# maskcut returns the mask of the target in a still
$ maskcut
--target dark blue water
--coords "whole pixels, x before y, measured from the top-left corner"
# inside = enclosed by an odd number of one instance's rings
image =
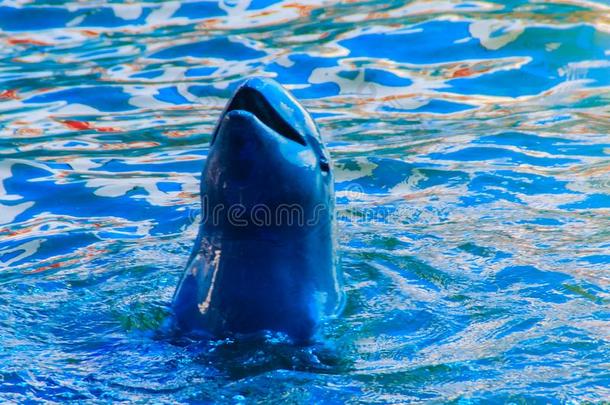
[[[0,401],[6,402],[78,400],[89,401],[276,403],[349,402],[380,403],[441,402],[470,403],[548,403],[610,400],[610,6],[607,1],[353,1],[201,1],[132,3],[8,0],[0,5]],[[229,95],[242,78],[252,75],[272,76],[291,90],[315,116],[335,161],[341,263],[345,275],[347,304],[341,317],[323,326],[323,341],[310,347],[294,347],[273,337],[254,341],[195,342],[163,333],[169,303],[196,234],[199,215],[198,185],[212,127]]]

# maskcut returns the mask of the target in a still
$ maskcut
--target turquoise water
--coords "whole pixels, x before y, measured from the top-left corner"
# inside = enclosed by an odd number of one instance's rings
[[[82,401],[269,403],[355,402],[372,403],[448,402],[469,403],[548,403],[610,400],[610,4],[605,1],[352,1],[250,1],[136,3],[39,1],[4,1],[0,7],[0,401]],[[293,347],[279,340],[196,342],[163,333],[170,300],[195,238],[200,212],[198,186],[212,128],[226,100],[242,78],[252,75],[271,76],[293,91],[315,117],[334,159],[341,263],[345,277],[347,304],[341,317],[324,325],[322,341],[310,347]]]

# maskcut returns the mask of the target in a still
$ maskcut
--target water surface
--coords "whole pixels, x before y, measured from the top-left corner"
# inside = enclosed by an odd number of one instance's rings
[[[7,0],[0,5],[0,401],[46,400],[188,402],[329,402],[404,403],[425,401],[470,403],[599,401],[610,399],[610,7],[606,1],[319,1],[199,1],[132,3]],[[334,158],[341,258],[348,300],[342,317],[323,326],[323,343],[298,349],[272,337],[255,342],[194,342],[160,334],[171,297],[196,235],[199,213],[198,186],[211,131],[225,102],[242,78],[252,75],[272,76],[292,91],[314,115]]]

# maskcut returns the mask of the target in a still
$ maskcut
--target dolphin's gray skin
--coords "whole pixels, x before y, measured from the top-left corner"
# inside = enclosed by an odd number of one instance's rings
[[[223,112],[213,135],[209,155],[202,175],[201,190],[203,214],[198,237],[184,274],[174,295],[173,308],[178,327],[185,331],[206,336],[221,337],[234,334],[248,334],[265,330],[284,333],[296,341],[305,343],[313,337],[320,322],[327,316],[337,314],[342,304],[340,277],[335,265],[333,224],[334,210],[333,177],[328,153],[322,143],[318,129],[310,116],[296,100],[276,82],[269,79],[251,78],[239,87]]]

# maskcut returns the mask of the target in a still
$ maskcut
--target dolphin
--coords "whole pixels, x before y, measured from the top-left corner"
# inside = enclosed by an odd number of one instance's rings
[[[268,331],[281,333],[297,342],[310,342],[322,321],[339,313],[343,302],[341,279],[335,260],[334,211],[334,185],[329,154],[313,119],[292,95],[272,79],[255,77],[246,80],[238,87],[222,113],[211,139],[209,153],[203,170],[201,184],[202,216],[195,244],[183,275],[175,292],[172,304],[175,322],[179,329],[196,335],[218,338]]]

